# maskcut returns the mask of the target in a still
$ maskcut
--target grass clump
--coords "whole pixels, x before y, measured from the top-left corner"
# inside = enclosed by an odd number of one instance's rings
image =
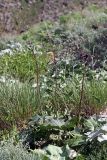
[[[28,84],[24,84],[19,82],[15,84],[14,84],[7,82],[3,84],[0,84],[0,91],[1,89],[0,96],[0,108],[1,118],[5,120],[7,120],[14,123],[21,119],[25,120],[24,119],[26,116],[26,118],[30,116],[35,112],[36,112],[36,108],[37,98],[35,92]]]

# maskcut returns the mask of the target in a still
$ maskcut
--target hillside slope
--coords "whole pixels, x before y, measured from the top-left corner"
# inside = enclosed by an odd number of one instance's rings
[[[31,25],[36,23],[47,19],[52,20],[56,20],[60,15],[68,13],[68,12],[73,10],[76,9],[78,10],[85,7],[88,3],[94,3],[106,6],[104,5],[107,3],[106,0],[100,1],[102,0],[93,0],[89,1],[85,0],[59,0],[61,1],[53,0],[0,0],[0,33],[5,33],[3,32],[12,33],[19,33],[23,32],[28,29]]]

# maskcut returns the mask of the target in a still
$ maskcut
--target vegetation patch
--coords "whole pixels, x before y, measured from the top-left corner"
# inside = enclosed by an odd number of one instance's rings
[[[106,160],[107,154],[107,108],[107,45],[106,47],[107,39],[107,26],[106,28],[107,19],[106,8],[100,8],[97,6],[93,5],[84,8],[80,11],[71,13],[61,16],[57,22],[53,23],[49,21],[42,22],[14,39],[9,39],[5,41],[1,40],[0,45],[0,137],[0,156],[1,160],[17,160],[15,159],[24,160],[35,160],[39,159],[48,160],[68,160],[72,159],[77,160]],[[23,1],[26,8],[27,2]]]

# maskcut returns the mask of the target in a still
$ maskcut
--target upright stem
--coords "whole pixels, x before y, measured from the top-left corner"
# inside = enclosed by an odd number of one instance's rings
[[[39,98],[40,94],[40,81],[39,68],[37,60],[36,63],[36,77],[37,89],[37,95]]]
[[[56,112],[55,110],[57,116],[57,77],[56,77],[55,78],[55,87],[54,94],[55,100],[55,104]],[[53,52],[54,54],[54,61],[55,73],[55,77],[56,75],[57,73],[56,60],[56,56],[55,52]]]
[[[82,80],[82,84],[80,94],[80,99],[78,111],[78,126],[80,122],[81,112],[82,108],[82,104],[84,92],[84,87],[85,75],[85,71],[84,71]]]
[[[37,90],[36,91],[38,100],[37,103],[37,107],[40,107],[40,74],[39,67],[37,59],[37,55],[34,47],[33,56],[34,54],[35,64],[35,73],[36,77],[35,78],[37,86]]]

